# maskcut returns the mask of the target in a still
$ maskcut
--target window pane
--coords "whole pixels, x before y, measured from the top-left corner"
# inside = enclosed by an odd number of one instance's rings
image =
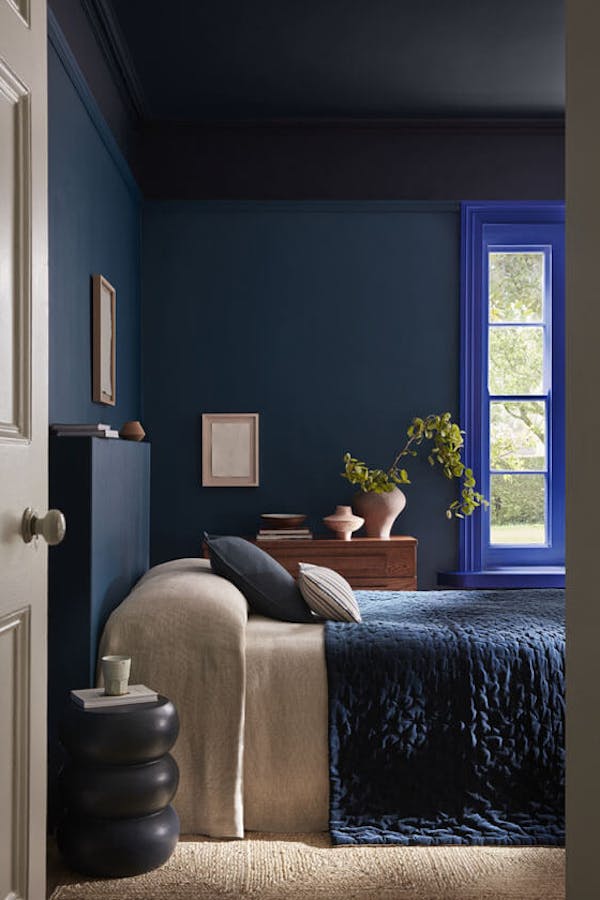
[[[489,278],[489,322],[540,322],[543,318],[544,259],[543,252],[490,252],[488,256]]]
[[[489,391],[493,394],[540,394],[543,390],[543,342],[544,328],[535,326],[525,326],[521,327],[489,327]]]
[[[495,401],[490,404],[490,465],[492,469],[526,470],[531,469],[544,470],[546,461],[546,405],[544,401]]]
[[[510,474],[510,475],[491,475],[491,544],[542,545],[546,543],[545,513],[545,475]]]

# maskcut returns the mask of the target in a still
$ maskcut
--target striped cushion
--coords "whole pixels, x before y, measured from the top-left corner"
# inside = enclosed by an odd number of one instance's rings
[[[353,591],[350,585],[340,574],[329,568],[303,563],[299,563],[300,572],[298,582],[300,590],[304,599],[313,612],[323,618],[332,620],[362,622],[361,614]]]

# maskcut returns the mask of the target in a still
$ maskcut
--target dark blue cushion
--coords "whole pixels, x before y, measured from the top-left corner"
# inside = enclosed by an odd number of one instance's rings
[[[259,547],[242,538],[230,536],[209,536],[205,534],[205,540],[209,550],[211,565],[214,572],[232,582],[245,596],[252,611],[271,618],[292,622],[312,622],[316,621],[304,600],[294,578],[275,560]]]

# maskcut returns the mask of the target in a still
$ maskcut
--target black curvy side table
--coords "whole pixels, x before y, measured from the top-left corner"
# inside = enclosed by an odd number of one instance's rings
[[[58,847],[69,865],[76,871],[100,877],[122,877],[140,874],[162,865],[173,853],[179,836],[179,820],[171,804],[180,778],[177,765],[169,753],[178,735],[179,723],[174,703],[160,695],[157,701],[104,708],[85,709],[69,699],[60,727],[60,738],[70,758],[60,776],[60,785],[65,814],[57,830]]]

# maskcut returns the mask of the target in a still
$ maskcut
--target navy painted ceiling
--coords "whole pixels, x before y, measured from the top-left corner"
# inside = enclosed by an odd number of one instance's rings
[[[112,11],[123,40],[124,58],[130,57],[129,86],[136,85],[136,108],[145,120],[258,120],[284,117],[301,119],[436,117],[555,117],[564,113],[564,0],[314,0],[98,0],[94,4]]]

